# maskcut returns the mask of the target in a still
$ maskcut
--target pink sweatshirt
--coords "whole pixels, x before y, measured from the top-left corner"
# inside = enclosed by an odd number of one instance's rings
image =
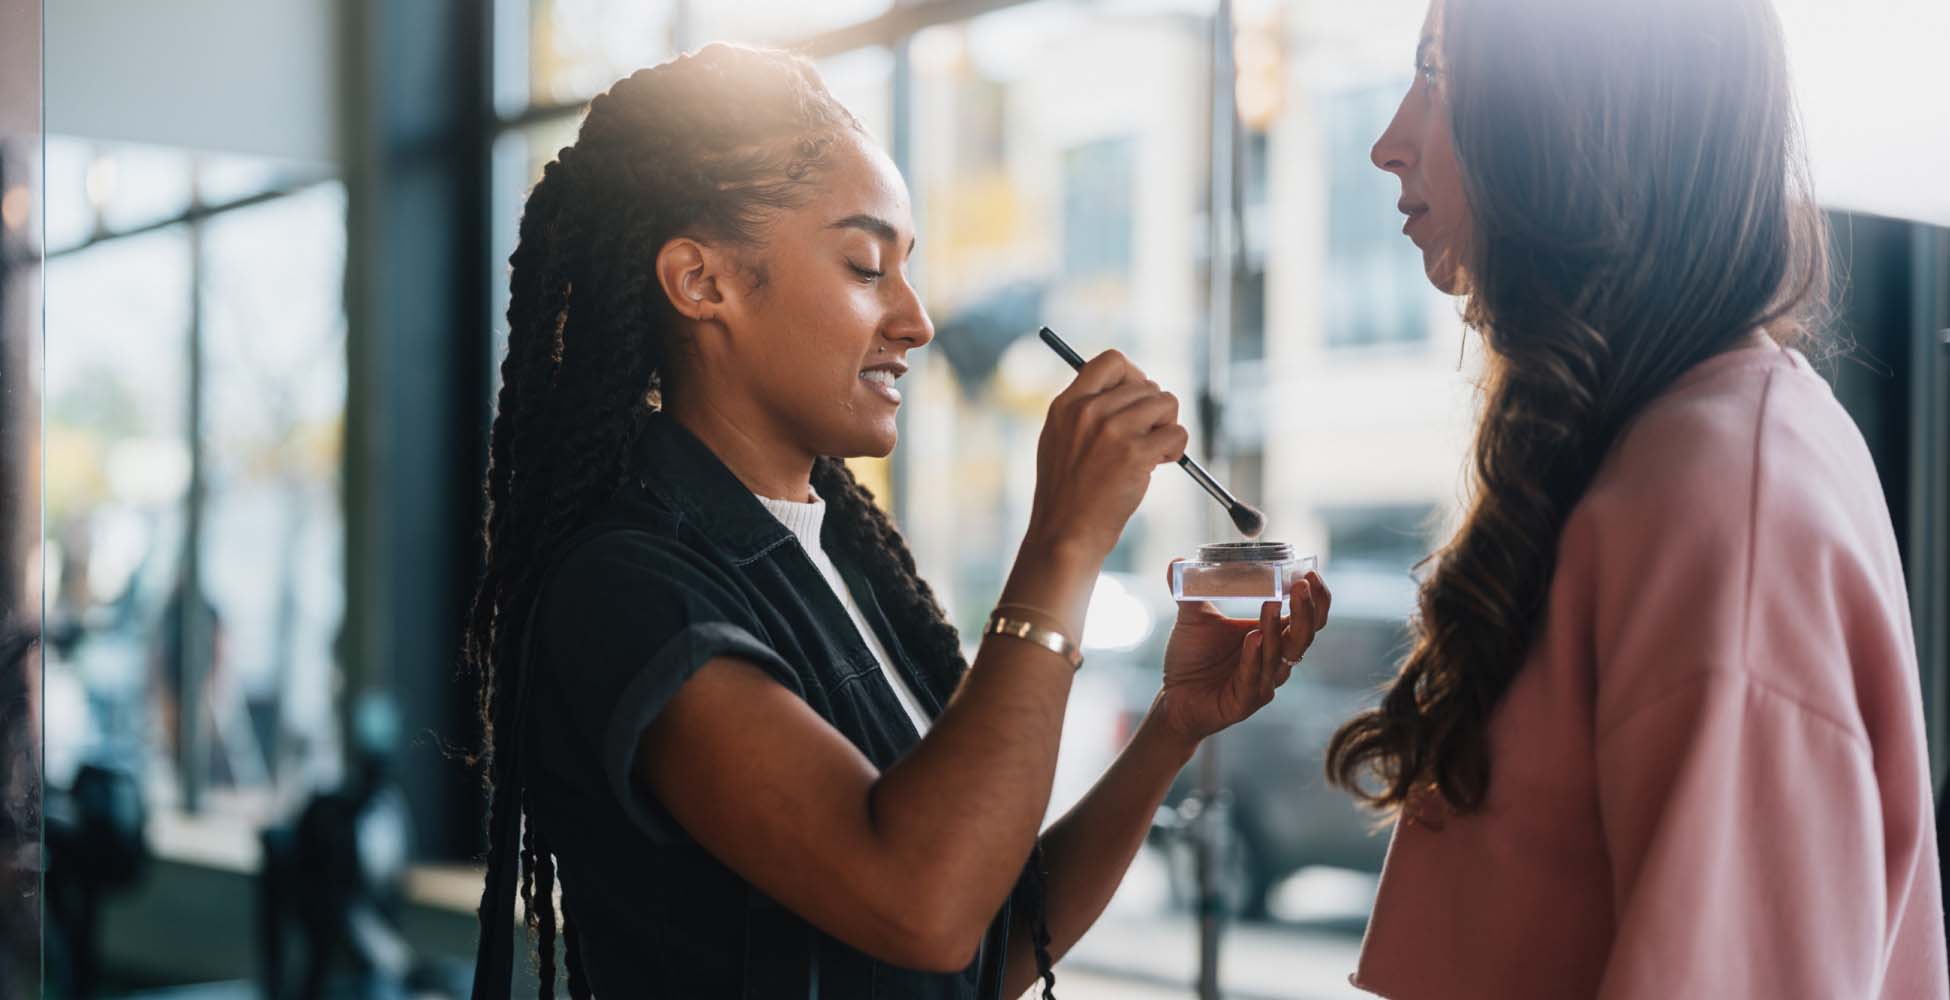
[[[1483,812],[1460,817],[1423,802],[1397,822],[1354,984],[1388,998],[1500,998],[1931,1000],[1948,997],[1945,932],[1917,664],[1901,566],[1876,472],[1855,426],[1804,358],[1768,343],[1722,354],[1688,373],[1629,427],[1566,524],[1541,636],[1491,722],[1492,782]]]

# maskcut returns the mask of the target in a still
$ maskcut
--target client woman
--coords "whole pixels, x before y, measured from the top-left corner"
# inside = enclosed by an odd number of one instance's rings
[[[1825,257],[1823,225],[1800,168],[1781,32],[1766,0],[1437,0],[1421,35],[1414,83],[1372,157],[1402,182],[1401,207],[1434,285],[1457,296],[1487,350],[1488,372],[1474,454],[1475,499],[1420,593],[1419,640],[1379,708],[1349,722],[1330,747],[1329,773],[1399,816],[1355,982],[1392,998],[1944,998],[1950,991],[1918,673],[1900,560],[1874,465],[1853,422],[1799,351],[1819,330]]]

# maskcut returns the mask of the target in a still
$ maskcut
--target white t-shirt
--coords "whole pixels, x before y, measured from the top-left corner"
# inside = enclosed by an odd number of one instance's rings
[[[822,498],[806,503],[780,500],[759,496],[759,501],[768,511],[794,534],[841,603],[867,647],[875,658],[901,706],[921,735],[927,735],[931,723],[914,691],[892,665],[890,656],[874,630],[868,624],[839,571],[821,545],[821,530],[827,505]]]

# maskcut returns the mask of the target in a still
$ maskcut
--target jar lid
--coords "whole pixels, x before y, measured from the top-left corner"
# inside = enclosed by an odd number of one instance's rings
[[[1255,541],[1251,542],[1226,542],[1201,545],[1198,550],[1198,561],[1213,563],[1263,562],[1286,562],[1294,559],[1294,551],[1290,543]]]

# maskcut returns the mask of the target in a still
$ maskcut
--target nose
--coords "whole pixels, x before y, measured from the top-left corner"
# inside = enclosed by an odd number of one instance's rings
[[[935,334],[934,326],[916,290],[902,272],[898,284],[899,289],[894,307],[884,326],[884,335],[890,339],[904,343],[911,349],[922,347],[931,342]]]
[[[1406,96],[1387,127],[1371,149],[1370,158],[1377,168],[1402,177],[1415,166],[1418,156],[1412,137],[1414,133],[1409,101]]]

